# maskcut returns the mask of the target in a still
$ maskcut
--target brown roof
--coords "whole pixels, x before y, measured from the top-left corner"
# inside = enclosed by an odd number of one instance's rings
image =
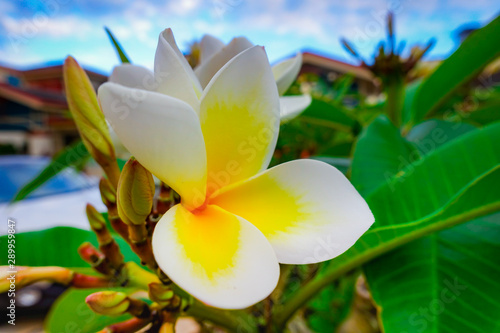
[[[303,64],[308,64],[317,66],[343,73],[349,73],[353,75],[358,78],[366,80],[372,81],[374,78],[371,72],[365,68],[355,65],[350,64],[328,57],[324,56],[314,53],[306,51],[302,53],[303,60]]]
[[[20,71],[23,76],[28,80],[34,80],[50,78],[55,77],[62,77],[63,70],[63,66],[61,63],[60,65],[56,65],[31,69],[27,70]],[[89,77],[94,78],[100,81],[107,81],[107,76],[87,69],[85,71]]]
[[[4,83],[0,83],[0,97],[25,105],[33,109],[43,111],[48,111],[67,110],[67,104],[64,95],[57,93],[45,91],[37,89],[32,89],[17,87]]]

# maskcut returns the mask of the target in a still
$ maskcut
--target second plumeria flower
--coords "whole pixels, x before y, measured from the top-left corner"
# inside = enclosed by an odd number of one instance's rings
[[[212,306],[231,309],[245,308],[267,297],[276,286],[279,276],[279,263],[292,264],[306,264],[328,260],[346,251],[374,223],[374,218],[366,203],[341,172],[328,164],[312,160],[299,160],[286,163],[267,170],[276,144],[280,119],[279,95],[276,83],[264,49],[257,45],[243,51],[224,64],[202,91],[192,81],[179,80],[177,85],[168,85],[155,91],[130,88],[126,84],[106,83],[99,88],[99,96],[104,113],[125,146],[141,164],[181,195],[181,203],[168,210],[157,224],[153,236],[153,250],[158,265],[175,283],[200,300]],[[164,64],[163,72],[175,74],[184,65],[178,63]],[[182,90],[184,98],[169,96],[173,90]],[[163,49],[160,45],[157,56]]]
[[[125,64],[115,67],[109,81],[130,87],[163,93],[182,100],[191,105],[195,110],[199,110],[200,98],[203,91],[216,73],[229,61],[240,53],[254,46],[246,37],[236,37],[229,44],[225,45],[215,37],[206,34],[202,39],[200,50],[200,64],[193,70],[178,47],[176,43],[171,29],[166,29],[160,34],[156,52],[153,73],[144,67],[130,64]],[[280,95],[284,94],[296,79],[302,64],[302,57],[300,53],[294,57],[281,62],[271,67]],[[280,116],[282,122],[287,121],[297,116],[310,105],[311,99],[310,95],[280,96]]]

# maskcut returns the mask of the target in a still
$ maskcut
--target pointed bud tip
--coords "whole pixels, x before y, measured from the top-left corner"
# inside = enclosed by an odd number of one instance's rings
[[[86,214],[92,229],[100,230],[105,227],[105,220],[101,213],[97,211],[97,209],[93,206],[91,204],[87,204],[86,209]]]

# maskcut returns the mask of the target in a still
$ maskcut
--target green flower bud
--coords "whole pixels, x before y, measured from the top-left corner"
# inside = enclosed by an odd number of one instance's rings
[[[105,220],[101,213],[98,212],[95,207],[90,204],[87,204],[86,208],[86,212],[90,225],[93,230],[97,231],[101,230],[106,227]]]
[[[106,315],[120,315],[126,313],[128,310],[130,305],[130,301],[128,297],[125,293],[112,291],[100,291],[92,294],[88,296],[85,301],[91,309],[95,312],[99,314]]]
[[[148,286],[149,292],[149,296],[151,300],[160,304],[170,303],[174,297],[175,295],[172,289],[160,283],[150,283]]]
[[[119,170],[116,161],[114,149],[106,121],[98,103],[97,97],[92,84],[84,70],[79,65],[73,57],[69,56],[65,61],[63,69],[66,94],[68,105],[81,137],[87,149],[91,155],[102,167],[113,184],[116,185],[119,174]]]
[[[116,192],[110,182],[105,178],[101,178],[99,183],[99,187],[101,195],[102,200],[105,205],[113,204],[116,203]]]
[[[122,221],[130,225],[132,224],[139,225],[144,223],[152,208],[155,189],[154,181],[151,173],[144,168],[141,164],[132,157],[125,165],[120,176],[117,193],[117,198],[118,214]]]

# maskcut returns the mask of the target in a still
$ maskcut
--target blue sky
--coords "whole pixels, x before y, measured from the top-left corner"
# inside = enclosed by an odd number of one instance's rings
[[[85,66],[98,69],[104,73],[109,73],[118,60],[102,27],[106,25],[113,31],[134,63],[152,67],[158,34],[166,27],[171,27],[181,50],[186,50],[189,42],[200,38],[204,33],[209,33],[227,42],[234,36],[244,35],[256,44],[264,45],[272,62],[290,55],[299,50],[312,49],[348,62],[356,62],[340,47],[339,38],[344,37],[352,40],[362,55],[370,58],[378,41],[385,36],[384,17],[389,9],[396,13],[396,31],[399,40],[404,39],[410,46],[417,43],[423,44],[432,37],[437,37],[437,44],[430,54],[430,58],[439,58],[450,54],[457,46],[456,29],[467,23],[485,24],[500,13],[500,2],[496,0],[354,0],[347,1],[327,0],[304,1],[296,0],[186,0],[178,1],[162,0],[0,0],[0,62],[18,67],[31,67],[49,61],[59,61],[70,54]]]

